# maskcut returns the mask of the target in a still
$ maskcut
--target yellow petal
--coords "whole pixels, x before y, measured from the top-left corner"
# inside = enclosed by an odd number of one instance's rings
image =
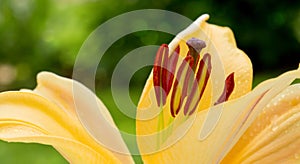
[[[69,160],[78,159],[76,156],[80,156],[81,148],[85,151],[92,151],[91,155],[86,156],[91,158],[89,160],[98,160],[99,154],[103,160],[107,160],[114,159],[115,155],[108,150],[99,145],[93,145],[89,142],[91,139],[81,126],[79,126],[73,119],[57,106],[44,98],[32,93],[24,92],[4,92],[0,94],[0,113],[1,135],[1,139],[8,141],[29,142],[27,141],[48,144],[53,144],[63,155],[67,156]],[[52,137],[57,137],[62,139],[55,139]],[[72,152],[70,146],[74,146]],[[26,136],[23,139],[22,136]],[[65,144],[62,144],[65,140]]]
[[[50,101],[56,104],[66,111],[68,113],[74,118],[77,118],[76,114],[77,116],[74,100],[74,96],[73,94],[74,90],[73,86],[76,85],[81,85],[70,79],[58,76],[53,73],[47,72],[40,72],[37,77],[37,81],[38,85],[37,86],[34,90],[34,92],[46,98]],[[114,122],[110,114],[102,102],[97,97],[97,105],[99,105],[99,109],[101,112],[110,123],[114,125]],[[88,90],[86,87],[86,92],[88,92]]]
[[[89,136],[80,141],[96,149],[100,145],[96,142],[99,142],[103,145],[108,148],[122,161],[129,163],[133,163],[133,160],[126,145],[123,140],[109,112],[103,103],[90,90],[81,84],[77,82],[70,79],[64,78],[48,72],[42,72],[37,76],[38,85],[33,91],[46,98],[50,101],[56,104],[61,107],[64,111],[70,115],[74,122],[78,124],[78,126],[82,126],[82,129],[88,129],[93,139]],[[89,132],[83,131],[87,134]],[[81,125],[84,124],[84,127]]]
[[[156,152],[155,146],[157,133],[149,133],[149,129],[157,129],[157,117],[151,120],[137,121],[137,140],[144,163],[219,163],[231,149],[257,117],[257,116],[268,103],[291,83],[296,78],[300,78],[300,70],[288,72],[275,79],[265,81],[248,94],[242,97],[213,107],[208,110],[204,110],[191,117],[175,129],[172,129],[171,134],[165,142],[160,146],[161,150]],[[219,113],[223,113],[218,121],[211,117],[206,118],[208,112]],[[212,132],[206,131],[207,127],[209,127],[211,120],[217,121],[217,125]],[[167,129],[165,133],[171,133]],[[160,135],[164,135],[164,133],[160,133]]]
[[[256,119],[252,125],[248,128],[246,132],[226,157],[223,162],[228,163],[234,162],[238,163],[242,161],[246,163],[251,163],[255,162],[264,163],[280,163],[296,161],[300,162],[300,100],[300,84],[289,86],[285,91],[284,91],[276,97],[265,107],[263,111]]]
[[[0,115],[0,119],[11,119],[18,120],[26,122],[30,122],[32,124],[37,125],[43,129],[48,129],[46,130],[50,132],[64,137],[73,138],[77,136],[76,132],[79,128],[70,117],[65,117],[66,114],[59,108],[54,104],[39,96],[32,93],[11,91],[12,92],[6,92],[0,93],[0,108],[1,106]]]
[[[70,163],[78,164],[85,163],[121,163],[113,154],[104,152],[100,153],[81,143],[77,141],[61,137],[49,135],[43,132],[43,130],[33,125],[16,121],[7,121],[1,120],[0,125],[0,139],[10,142],[15,142],[38,143],[50,145],[54,146]]]

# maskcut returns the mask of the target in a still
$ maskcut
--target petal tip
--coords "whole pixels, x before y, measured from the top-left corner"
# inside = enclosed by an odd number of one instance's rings
[[[199,25],[204,22],[208,20],[209,18],[209,14],[204,14],[199,17],[198,18],[198,19],[194,22]]]
[[[65,77],[61,76],[60,76],[54,73],[46,71],[41,71],[43,72],[39,72],[37,75],[37,83],[39,84],[43,84],[49,82],[49,81],[53,82],[62,81],[57,83],[61,83],[63,81],[69,81],[71,80]]]
[[[52,76],[55,74],[47,71],[42,71],[41,73],[40,71],[37,75],[37,79],[42,79],[48,76]]]

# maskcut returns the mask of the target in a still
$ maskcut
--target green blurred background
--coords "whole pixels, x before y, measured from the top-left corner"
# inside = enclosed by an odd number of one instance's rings
[[[138,9],[147,9],[152,8],[169,10],[193,19],[204,13],[209,13],[211,17],[209,22],[216,24],[230,27],[234,32],[238,46],[248,54],[254,66],[255,77],[254,85],[267,78],[276,76],[285,71],[297,68],[300,61],[300,1],[290,1],[232,0],[227,2],[219,0],[185,0],[162,0],[158,1],[152,0],[65,0],[0,0],[0,91],[13,90],[24,88],[32,88],[36,85],[35,76],[39,71],[46,70],[71,78],[74,61],[83,42],[92,31],[103,22],[122,13]],[[119,128],[133,134],[135,130],[134,120],[129,119],[118,111],[114,103],[109,89],[111,75],[116,64],[125,54],[134,49],[144,45],[168,43],[174,36],[159,32],[145,31],[131,34],[118,40],[106,53],[104,57],[105,62],[97,72],[97,94],[109,108]],[[67,163],[52,147],[35,144],[9,144],[0,142],[0,163]],[[151,68],[145,68],[136,73],[131,81],[131,94],[133,101],[137,103],[142,88]],[[135,144],[131,140],[127,144]],[[136,157],[137,162],[140,158]]]

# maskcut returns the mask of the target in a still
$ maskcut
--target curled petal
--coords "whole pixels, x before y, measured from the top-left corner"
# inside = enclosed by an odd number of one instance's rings
[[[14,121],[1,121],[0,126],[0,136],[1,140],[4,140],[10,142],[38,143],[55,146],[54,147],[71,163],[77,164],[84,163],[121,163],[112,153],[105,151],[101,152],[101,154],[97,152],[89,147],[77,141],[61,137],[44,134],[38,127],[32,126],[28,124]]]
[[[238,163],[242,161],[246,163],[251,163],[255,162],[264,163],[284,163],[288,161],[290,162],[300,160],[299,156],[300,152],[300,84],[296,84],[289,87],[287,89],[277,96],[264,108],[262,113],[256,118],[254,122],[247,130],[243,135],[237,144],[236,144],[223,161],[225,163],[229,161]]]
[[[91,104],[88,102],[92,99],[97,101],[96,109],[99,110],[103,118],[102,122],[98,120],[97,126],[103,126],[102,123],[109,124],[111,128],[106,129],[106,133],[101,134],[106,136],[111,130],[113,131],[117,129],[112,119],[107,110],[100,100],[98,100],[94,94],[82,85],[72,80],[60,77],[54,74],[46,72],[38,74],[38,86],[34,91],[18,92],[4,92],[0,94],[0,124],[1,124],[8,120],[18,123],[18,126],[11,126],[11,129],[17,129],[22,123],[22,131],[19,132],[23,133],[27,130],[33,126],[37,128],[43,135],[59,137],[68,140],[76,141],[77,142],[100,154],[101,155],[104,151],[104,158],[110,158],[109,156],[105,157],[105,154],[109,153],[121,161],[126,161],[129,163],[134,163],[130,155],[111,151],[98,143],[87,131],[80,122],[76,112],[78,107],[85,107],[80,109],[87,111],[86,115],[89,115],[88,110],[93,109]],[[128,151],[119,133],[110,138],[115,139],[115,144],[125,146],[125,150]],[[82,97],[75,105],[74,94],[74,87],[80,91]],[[60,148],[55,145],[52,145],[63,154],[65,154]],[[9,142],[10,138],[3,138],[5,140]],[[17,130],[16,131],[15,135],[20,135]],[[34,142],[44,143],[37,140]],[[82,151],[79,149],[75,151]]]
[[[71,118],[78,119],[77,117],[76,108],[74,101],[74,89],[73,87],[75,83],[78,84],[78,83],[70,79],[58,76],[53,73],[47,72],[42,72],[37,75],[37,86],[33,91],[33,93],[39,94],[58,106],[71,116]],[[113,120],[109,112],[106,108],[102,101],[95,96],[96,101],[99,106],[99,108],[98,108],[105,117],[106,121],[107,121],[113,125],[115,125]],[[88,88],[84,89],[88,92]],[[81,85],[81,87],[85,87]]]
[[[97,152],[90,147],[81,143],[79,138],[86,138],[86,137],[80,128],[60,109],[55,105],[49,102],[45,99],[31,93],[11,92],[0,93],[0,138],[3,140],[13,142],[33,142],[51,145],[55,147],[71,162],[75,159],[82,161],[85,154],[80,155],[82,149],[84,153],[92,153],[89,155],[91,161],[101,159],[106,160],[115,159],[112,153],[104,148],[98,147]]]
[[[133,163],[130,153],[119,132],[117,127],[114,122],[109,112],[105,106],[99,98],[92,92],[87,88],[81,84],[71,79],[66,78],[58,76],[52,73],[46,72],[40,72],[37,77],[38,85],[34,90],[34,92],[45,97],[50,101],[61,107],[66,113],[70,114],[73,121],[75,123],[82,128],[82,133],[88,137],[81,138],[81,142],[90,146],[97,149],[100,143],[112,150],[115,156],[117,156],[121,161],[125,161],[129,163]]]

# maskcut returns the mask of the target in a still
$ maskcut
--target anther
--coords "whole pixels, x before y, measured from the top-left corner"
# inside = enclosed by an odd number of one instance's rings
[[[169,49],[168,45],[164,44],[163,45],[162,44],[157,52],[156,57],[154,62],[153,73],[153,83],[158,106],[162,106],[166,104],[166,99],[169,93],[172,86],[173,81],[176,67],[178,59],[180,49],[177,47],[170,57],[169,54]]]
[[[228,100],[234,89],[235,84],[234,81],[234,72],[229,75],[227,77],[225,81],[225,84],[223,92],[219,98],[214,104],[215,105],[222,103]]]
[[[177,78],[175,80],[173,87],[173,91],[171,97],[170,107],[171,115],[174,117],[178,114],[181,107],[184,99],[187,95],[188,84],[188,80],[190,76],[192,71],[190,67],[193,65],[193,59],[191,56],[187,56],[184,60],[179,67],[177,74]],[[180,86],[178,85],[181,84]]]
[[[189,55],[191,55],[194,59],[195,62],[193,68],[194,72],[195,70],[195,69],[198,63],[200,57],[199,56],[201,55],[199,55],[202,49],[206,47],[206,45],[204,41],[202,40],[200,40],[196,38],[193,38],[189,39],[186,43],[189,49]]]
[[[194,80],[191,92],[188,96],[187,99],[187,101],[184,108],[184,115],[189,115],[193,114],[196,110],[196,108],[198,105],[202,97],[208,82],[211,72],[212,67],[211,64],[211,58],[210,54],[206,53],[203,57],[198,67],[195,80]]]

